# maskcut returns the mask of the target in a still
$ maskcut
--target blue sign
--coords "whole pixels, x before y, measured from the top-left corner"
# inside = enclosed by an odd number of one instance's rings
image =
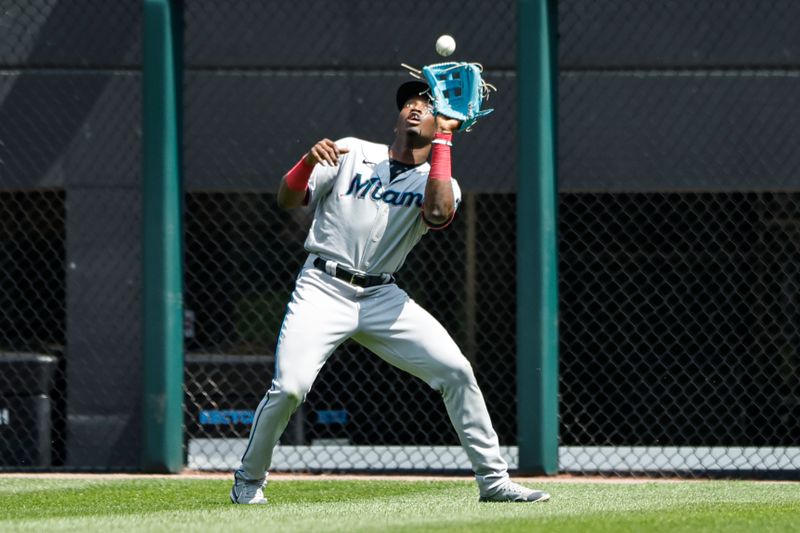
[[[202,410],[199,414],[199,423],[202,425],[251,425],[254,417],[254,410]]]
[[[350,416],[346,410],[320,410],[316,412],[317,416],[317,423],[324,425],[346,425]]]

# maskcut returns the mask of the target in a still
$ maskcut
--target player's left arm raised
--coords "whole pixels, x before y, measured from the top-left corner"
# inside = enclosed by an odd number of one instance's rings
[[[434,227],[446,225],[453,218],[455,210],[455,200],[451,178],[451,150],[453,133],[459,129],[460,121],[441,115],[436,115],[436,133],[433,142],[431,161],[431,168],[425,190],[425,196],[423,206],[423,215],[428,224]]]

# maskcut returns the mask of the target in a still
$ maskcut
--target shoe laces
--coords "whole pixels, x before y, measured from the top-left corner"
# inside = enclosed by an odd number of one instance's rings
[[[510,481],[500,489],[504,492],[526,497],[534,491],[525,487],[514,482]]]

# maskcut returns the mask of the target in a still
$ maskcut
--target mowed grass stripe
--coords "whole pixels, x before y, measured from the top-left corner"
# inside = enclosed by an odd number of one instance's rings
[[[553,501],[540,504],[478,504],[475,483],[460,481],[379,481],[361,480],[279,481],[270,483],[266,493],[271,503],[265,506],[233,506],[228,500],[229,481],[180,479],[84,481],[78,487],[72,480],[0,479],[0,530],[5,531],[106,531],[110,528],[126,531],[251,531],[255,528],[273,531],[503,531],[685,531],[798,531],[800,527],[800,484],[733,481],[628,484],[546,483],[540,486],[553,493]]]
[[[210,508],[221,506],[233,508],[228,496],[231,483],[227,481],[166,479],[146,480],[82,481],[79,485],[56,479],[48,480],[6,479],[0,481],[0,519],[52,516],[74,516],[135,513],[150,513],[167,510]],[[294,502],[308,504],[330,502],[365,501],[377,498],[390,498],[416,493],[445,492],[451,489],[450,482],[372,481],[346,481],[326,480],[309,482],[281,482],[269,484],[268,495],[272,506]],[[466,488],[472,485],[467,482],[451,482]],[[29,485],[36,486],[33,491]]]

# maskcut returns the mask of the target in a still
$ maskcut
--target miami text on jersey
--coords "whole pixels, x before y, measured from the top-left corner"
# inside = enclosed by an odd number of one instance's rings
[[[375,201],[382,201],[391,205],[409,207],[414,204],[421,208],[423,205],[423,194],[416,192],[405,191],[405,192],[389,189],[383,190],[380,178],[374,177],[368,180],[362,182],[362,176],[359,172],[353,178],[345,195],[353,194],[355,198],[364,199],[368,196]]]

